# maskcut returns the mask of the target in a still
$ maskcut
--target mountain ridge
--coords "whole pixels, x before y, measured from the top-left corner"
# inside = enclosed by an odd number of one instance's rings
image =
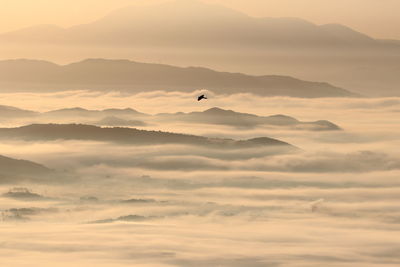
[[[48,179],[50,174],[54,173],[52,170],[42,165],[28,160],[16,159],[0,155],[0,183],[11,183],[23,181],[27,180],[36,181]]]
[[[375,39],[340,24],[326,24],[318,25],[302,19],[292,18],[253,17],[236,10],[219,5],[186,0],[184,1],[172,1],[146,6],[139,6],[135,5],[117,9],[102,17],[92,22],[73,26],[68,28],[62,28],[55,25],[41,25],[26,28],[11,32],[0,34],[0,41],[26,41],[50,43],[64,42],[69,43],[91,43],[100,42],[104,44],[135,44],[140,43],[150,45],[165,45],[176,44],[207,45],[211,43],[215,45],[222,42],[226,45],[233,45],[250,41],[254,44],[276,44],[282,41],[295,40],[299,43],[327,44],[332,43],[347,45],[355,43],[369,45],[380,45]],[[189,21],[191,26],[190,31],[185,27]],[[147,25],[144,33],[140,25]],[[132,39],[128,36],[137,36]],[[300,30],[302,35],[296,33]],[[340,33],[344,33],[344,38]]]
[[[299,129],[319,131],[323,131],[342,130],[339,126],[327,120],[321,120],[309,122],[304,122],[300,121],[295,118],[285,115],[279,114],[268,116],[260,116],[253,114],[237,112],[232,110],[227,110],[216,107],[214,107],[203,111],[184,113],[183,112],[173,113],[165,113],[154,115],[163,118],[169,118],[176,121],[182,121],[192,123],[200,123],[222,125],[244,128],[251,128],[264,125],[269,126],[279,126],[290,127],[294,129]]]
[[[308,122],[300,121],[298,119],[282,114],[278,114],[267,116],[263,116],[223,109],[218,107],[210,108],[202,111],[167,113],[159,113],[154,115],[143,113],[131,108],[111,108],[100,110],[92,110],[79,107],[58,109],[40,113],[28,110],[24,110],[11,107],[4,109],[0,105],[0,116],[6,116],[9,118],[29,118],[53,120],[62,119],[73,119],[77,122],[93,125],[103,126],[140,127],[147,126],[153,122],[163,123],[166,121],[207,124],[221,125],[244,128],[253,128],[259,126],[279,126],[288,127],[292,129],[305,130],[321,131],[342,130],[339,126],[327,120],[321,120]],[[14,110],[16,114],[12,113]]]
[[[100,127],[91,125],[79,124],[33,124],[14,128],[0,128],[0,139],[12,140],[35,141],[77,140],[86,141],[96,141],[138,145],[177,144],[203,146],[209,147],[231,149],[236,149],[257,147],[261,143],[266,146],[279,147],[290,149],[296,149],[293,145],[276,139],[265,137],[260,137],[256,139],[243,140],[239,140],[215,138],[211,138],[194,135],[173,133],[158,131],[139,130],[134,128],[112,127]]]
[[[264,75],[258,76],[229,72],[220,72],[201,67],[179,67],[163,64],[144,63],[127,60],[93,59],[89,59],[65,65],[59,65],[44,61],[31,61],[24,59],[22,60],[12,60],[0,61],[0,90],[12,90],[10,89],[26,91],[33,90],[50,90],[54,91],[80,89],[107,91],[118,90],[128,92],[138,92],[159,90],[192,92],[196,90],[205,88],[219,94],[250,93],[266,96],[286,96],[310,98],[321,97],[354,97],[359,95],[344,89],[322,82],[305,81],[288,76],[272,75]]]
[[[43,51],[52,50],[45,57],[50,60],[60,62],[69,62],[86,58],[128,58],[142,61],[165,62],[173,65],[186,66],[194,64],[220,70],[224,70],[261,75],[265,73],[280,73],[306,80],[319,80],[328,82],[342,88],[348,88],[363,95],[378,96],[399,96],[400,77],[397,72],[400,58],[400,41],[377,39],[338,23],[324,24],[320,25],[298,18],[257,18],[220,6],[185,0],[155,5],[150,8],[137,6],[122,8],[92,22],[60,30],[55,26],[43,25],[21,31],[0,34],[0,47],[9,52],[10,57],[43,58]],[[32,88],[43,88],[38,81]],[[3,88],[11,88],[12,85],[4,85]]]

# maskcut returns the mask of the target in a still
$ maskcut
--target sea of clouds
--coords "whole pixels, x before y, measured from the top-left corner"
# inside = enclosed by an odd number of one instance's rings
[[[237,139],[267,136],[288,142],[301,149],[295,153],[279,154],[267,147],[227,151],[202,147],[179,145],[136,146],[109,143],[73,141],[33,142],[19,141],[5,141],[0,144],[1,155],[34,161],[55,170],[52,181],[36,182],[27,180],[0,184],[0,193],[6,193],[14,187],[23,187],[40,196],[36,199],[4,196],[0,198],[1,221],[0,226],[0,261],[3,266],[234,266],[400,266],[400,154],[398,150],[400,143],[400,98],[339,98],[307,99],[280,97],[269,98],[246,94],[220,96],[208,91],[209,101],[198,103],[195,98],[198,93],[158,92],[129,95],[116,92],[108,93],[81,91],[70,91],[56,93],[18,93],[0,94],[0,104],[43,112],[61,108],[81,107],[89,109],[122,108],[128,107],[150,114],[199,111],[215,107],[266,116],[277,114],[289,115],[303,121],[328,120],[337,124],[344,130],[323,132],[265,127],[242,129],[226,126],[160,122],[142,128]],[[14,121],[1,118],[0,123],[4,127],[31,123],[29,119]]]

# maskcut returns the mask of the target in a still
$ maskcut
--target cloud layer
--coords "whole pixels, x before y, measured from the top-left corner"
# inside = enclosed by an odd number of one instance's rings
[[[23,266],[32,263],[42,266],[207,266],[398,266],[400,262],[400,211],[400,187],[399,120],[400,100],[396,98],[368,99],[321,99],[263,98],[247,95],[219,96],[210,94],[210,101],[199,104],[192,99],[198,92],[187,94],[162,92],[132,95],[90,93],[81,91],[43,94],[0,94],[0,103],[41,111],[76,106],[95,109],[128,107],[151,113],[201,110],[215,106],[261,115],[286,114],[307,121],[327,119],[339,124],[345,130],[334,132],[294,131],[263,127],[251,129],[236,129],[224,126],[206,127],[195,124],[169,124],[149,125],[144,128],[246,139],[261,136],[270,136],[292,143],[302,149],[296,153],[279,155],[267,148],[259,148],[227,151],[223,150],[180,145],[135,146],[96,142],[63,141],[41,142],[1,142],[0,149],[2,155],[34,161],[55,170],[52,182],[37,182],[33,179],[0,184],[1,239],[0,254],[4,266]],[[34,201],[7,194],[14,187],[25,187],[41,197]]]

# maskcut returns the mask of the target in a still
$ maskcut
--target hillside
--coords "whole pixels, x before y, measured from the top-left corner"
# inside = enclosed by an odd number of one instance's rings
[[[190,0],[177,0],[159,4],[144,6],[135,5],[117,10],[91,23],[65,28],[58,27],[54,25],[39,25],[0,35],[0,42],[21,42],[55,44],[85,44],[149,46],[167,46],[180,48],[189,47],[211,47],[240,48],[248,46],[255,48],[261,48],[267,46],[287,45],[298,46],[319,46],[323,45],[336,46],[343,46],[360,45],[367,46],[380,45],[372,38],[342,25],[337,24],[317,25],[301,19],[293,18],[255,18],[222,6],[207,4],[200,1]],[[185,26],[190,24],[190,28]]]
[[[110,128],[103,128],[95,126],[78,124],[36,124],[15,128],[0,128],[0,139],[13,140],[36,141],[74,140],[111,142],[116,143],[136,145],[178,144],[187,145],[191,145],[220,148],[230,148],[234,149],[256,147],[261,146],[278,146],[289,149],[295,148],[287,143],[271,138],[265,137],[247,140],[238,140],[214,138],[210,138],[199,136],[173,133],[157,131],[148,131],[129,128],[122,128],[118,127]]]
[[[398,71],[400,59],[400,42],[396,40],[379,40],[338,23],[320,25],[298,18],[287,18],[253,17],[222,6],[206,4],[196,0],[172,0],[169,2],[146,6],[136,5],[116,10],[92,22],[67,28],[63,28],[53,25],[38,25],[12,32],[0,34],[0,48],[7,52],[8,58],[39,58],[59,62],[70,62],[88,58],[122,58],[148,62],[161,62],[181,66],[205,66],[214,69],[258,75],[269,74],[280,74],[312,81],[324,81],[361,94],[387,96],[400,94],[398,89],[400,82]],[[0,90],[14,90],[21,87],[1,82]],[[51,86],[41,85],[40,81],[36,84],[25,84],[36,90],[46,88],[50,90]],[[41,70],[54,67],[47,63],[42,63]],[[109,85],[98,84],[97,88],[109,89]],[[48,50],[52,53],[42,53]],[[67,89],[70,84],[62,88]]]
[[[15,159],[7,157],[0,155],[0,183],[7,183],[18,182],[26,180],[34,181],[37,180],[43,180],[47,178],[52,172],[51,170],[44,166],[30,161],[24,160]]]
[[[31,117],[39,115],[39,113],[33,111],[21,109],[14,107],[10,106],[0,105],[0,115],[1,117],[10,118],[29,117]]]
[[[202,112],[198,112],[167,114],[159,114],[155,116],[161,120],[167,120],[191,123],[199,123],[210,124],[225,125],[239,127],[254,127],[263,125],[278,126],[284,126],[296,129],[304,129],[320,131],[329,130],[338,130],[341,128],[330,121],[322,120],[311,122],[302,122],[292,117],[283,115],[259,116],[252,114],[236,112],[231,110],[226,110],[214,107],[214,108],[209,109]]]
[[[53,122],[55,123],[63,121],[101,126],[124,127],[141,127],[148,126],[154,123],[159,124],[174,122],[178,122],[194,124],[208,124],[223,125],[242,128],[253,128],[259,126],[270,126],[283,127],[288,129],[297,130],[328,131],[342,129],[337,125],[327,120],[309,121],[300,121],[295,118],[281,114],[268,116],[260,116],[252,114],[238,112],[231,110],[227,110],[215,107],[199,112],[200,111],[186,113],[182,112],[172,113],[163,113],[152,115],[140,112],[130,108],[119,109],[115,108],[100,110],[93,110],[77,107],[54,110],[40,113],[28,110],[24,110],[8,106],[4,108],[0,107],[0,114],[12,124],[12,119],[17,119],[22,118],[26,125],[35,122]]]
[[[87,59],[83,61],[67,65],[60,66],[49,62],[29,60],[12,60],[0,61],[0,90],[29,91],[86,89],[107,91],[118,90],[126,92],[139,92],[157,90],[190,92],[200,89],[207,89],[219,94],[250,93],[265,96],[285,96],[310,98],[319,97],[340,97],[357,96],[351,92],[326,83],[305,81],[286,76],[267,75],[261,76],[254,76],[238,73],[219,72],[204,68],[196,67],[185,68],[159,64],[142,63],[126,60]]]

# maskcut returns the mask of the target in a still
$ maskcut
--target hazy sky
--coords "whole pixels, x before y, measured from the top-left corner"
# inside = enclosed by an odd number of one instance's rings
[[[219,3],[255,16],[286,17],[300,17],[319,24],[330,23],[339,23],[347,25],[357,30],[378,38],[400,39],[400,17],[398,13],[400,6],[400,0],[203,0],[212,3]],[[165,0],[84,0],[77,1],[62,0],[1,0],[2,6],[0,10],[0,32],[10,31],[23,27],[39,24],[56,24],[62,26],[68,26],[90,22],[99,18],[116,8],[138,3],[146,3]]]

